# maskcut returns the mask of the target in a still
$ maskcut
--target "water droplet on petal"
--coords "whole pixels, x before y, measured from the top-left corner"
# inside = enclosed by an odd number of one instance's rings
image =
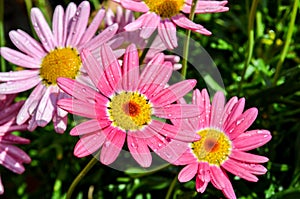
[[[111,143],[112,142],[109,141],[105,142],[105,147],[109,147]]]

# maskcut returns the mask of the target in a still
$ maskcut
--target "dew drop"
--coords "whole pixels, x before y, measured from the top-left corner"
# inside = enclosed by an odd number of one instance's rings
[[[109,147],[111,143],[112,142],[109,141],[105,142],[105,147]]]
[[[246,118],[242,118],[236,121],[236,125],[240,125],[245,119]]]
[[[137,148],[139,147],[134,143],[131,143],[131,146],[136,149]]]
[[[172,157],[168,152],[164,152],[164,153],[166,156],[166,157],[170,159]]]

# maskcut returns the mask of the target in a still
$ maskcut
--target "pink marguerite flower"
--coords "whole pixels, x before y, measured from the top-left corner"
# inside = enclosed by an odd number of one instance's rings
[[[232,185],[225,171],[227,171],[239,177],[251,182],[255,182],[259,179],[254,175],[264,175],[268,170],[260,164],[268,161],[267,157],[252,154],[245,151],[252,150],[265,144],[271,139],[271,135],[269,131],[265,130],[247,130],[255,120],[258,112],[256,108],[251,108],[243,112],[245,103],[245,98],[238,99],[236,96],[232,98],[225,104],[225,95],[221,92],[216,92],[211,105],[207,91],[204,88],[201,93],[198,89],[194,91],[192,104],[197,105],[201,115],[199,118],[185,119],[185,122],[179,122],[182,127],[195,132],[201,136],[201,140],[190,143],[187,151],[178,159],[177,164],[186,165],[181,171],[178,176],[179,182],[185,182],[189,181],[196,175],[196,191],[203,193],[210,181],[215,187],[223,192],[226,197],[231,199],[236,198]],[[173,120],[174,124],[180,121]]]
[[[27,130],[27,124],[19,125],[16,124],[16,116],[19,110],[24,103],[24,101],[16,102],[17,103],[12,103],[16,95],[0,95],[0,153],[0,164],[12,171],[18,174],[23,173],[25,169],[22,163],[30,163],[31,159],[24,151],[13,145],[16,144],[26,144],[30,143],[30,140],[11,134],[14,130],[15,131]],[[0,194],[4,194],[4,189],[1,180],[0,176]]]
[[[58,78],[58,84],[60,88],[73,97],[72,99],[62,99],[57,103],[61,108],[73,114],[88,118],[89,120],[78,125],[71,130],[70,134],[76,136],[81,136],[74,150],[75,157],[83,157],[93,153],[102,147],[100,157],[102,163],[107,165],[115,161],[121,150],[126,139],[128,148],[134,159],[143,167],[150,167],[152,158],[150,149],[165,160],[173,163],[185,150],[185,142],[198,139],[197,134],[186,131],[179,131],[179,128],[164,122],[160,119],[196,117],[200,114],[195,110],[195,105],[183,105],[174,103],[180,98],[190,91],[196,84],[196,80],[185,80],[167,87],[173,69],[172,64],[164,61],[164,56],[162,53],[158,54],[150,61],[149,61],[140,74],[139,58],[137,50],[134,44],[128,46],[124,55],[122,66],[119,65],[119,61],[115,58],[111,49],[108,45],[104,44],[100,50],[101,61],[97,62],[95,58],[86,50],[82,52],[83,63],[95,86],[98,90],[93,89],[68,78]]]
[[[14,44],[21,52],[5,47],[0,47],[0,54],[8,61],[19,66],[26,68],[25,70],[5,72],[0,72],[0,94],[12,94],[22,92],[34,88],[30,95],[21,109],[17,118],[17,123],[22,124],[29,120],[29,130],[33,130],[38,126],[43,127],[53,120],[55,131],[62,134],[65,131],[67,123],[67,112],[56,106],[57,100],[68,96],[58,88],[56,81],[57,77],[68,77],[74,79],[87,79],[81,62],[80,53],[84,47],[92,51],[96,51],[99,46],[113,37],[118,28],[117,23],[104,30],[99,34],[95,35],[105,15],[104,9],[100,9],[88,27],[87,26],[90,13],[90,5],[88,1],[84,1],[77,7],[74,3],[70,3],[65,11],[60,5],[55,8],[52,21],[52,31],[38,7],[31,10],[31,20],[34,28],[41,42],[39,42],[22,30],[10,31],[9,35],[11,40]]]
[[[127,25],[135,21],[134,14],[131,10],[125,10],[119,5],[117,5],[115,13],[109,8],[106,13],[105,21],[107,25],[111,25],[115,23],[119,24],[119,28],[114,39],[112,43],[110,41],[112,49],[114,46],[115,48],[127,46],[133,43],[137,46],[138,49],[145,50],[145,48],[149,48],[145,56],[145,63],[152,59],[157,53],[160,53],[167,49],[165,45],[159,36],[156,36],[150,46],[147,47],[147,43],[152,41],[142,38],[140,35],[141,30],[127,31],[123,28]],[[173,64],[174,70],[178,70],[183,66],[179,63],[180,57],[176,55],[165,55],[165,61],[169,61]]]
[[[160,1],[152,0],[113,0],[119,3],[125,8],[133,11],[140,12],[144,13],[135,21],[125,26],[125,30],[132,31],[140,29],[141,30],[140,35],[144,38],[149,38],[156,29],[158,29],[158,33],[166,47],[170,49],[176,48],[177,46],[176,25],[185,29],[188,29],[205,35],[209,35],[212,33],[206,29],[202,26],[193,22],[186,17],[185,14],[189,14],[191,12],[192,0],[164,0]],[[198,0],[195,11],[196,14],[209,13],[223,12],[228,11],[228,7],[225,7],[228,1],[214,1]]]

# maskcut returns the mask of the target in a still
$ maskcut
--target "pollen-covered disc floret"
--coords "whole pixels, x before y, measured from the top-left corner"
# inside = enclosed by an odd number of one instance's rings
[[[164,0],[160,1],[152,0],[144,0],[144,1],[147,5],[148,6],[150,11],[154,12],[158,15],[163,18],[169,18],[178,14],[182,8],[184,4],[184,0]]]
[[[56,85],[56,79],[59,77],[65,77],[73,79],[75,79],[78,73],[82,63],[79,55],[77,50],[74,48],[67,48],[69,47],[65,48],[56,49],[48,53],[44,58],[41,65],[40,71],[40,75],[44,84],[49,85]]]
[[[227,135],[217,129],[207,128],[208,129],[203,129],[198,132],[198,133],[201,137],[202,138],[198,141],[192,143],[191,146],[193,153],[197,158],[199,162],[203,161],[208,163],[211,165],[215,165],[219,166],[227,159],[230,154],[231,150],[231,142],[227,136]]]
[[[136,92],[123,92],[119,94],[112,97],[109,103],[108,108],[109,117],[113,123],[113,125],[120,128],[124,130],[136,130],[140,129],[145,125],[151,122],[151,116],[152,112],[151,105],[145,96]]]

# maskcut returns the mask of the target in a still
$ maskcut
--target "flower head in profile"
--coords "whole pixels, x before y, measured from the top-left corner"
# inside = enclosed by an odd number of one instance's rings
[[[176,26],[191,30],[205,35],[209,35],[212,33],[206,29],[202,26],[193,22],[186,17],[185,14],[190,14],[192,5],[192,0],[164,0],[160,1],[152,0],[114,0],[121,4],[125,8],[133,11],[145,13],[135,21],[125,26],[125,30],[132,31],[140,29],[140,33],[141,37],[145,38],[149,38],[156,29],[158,29],[158,33],[166,47],[170,49],[176,48],[177,46]],[[210,13],[223,12],[228,11],[228,7],[225,7],[228,1],[210,1],[198,0],[195,11],[196,14],[205,13]]]
[[[171,62],[164,62],[164,54],[158,54],[145,66],[140,74],[139,58],[137,50],[134,44],[127,47],[121,67],[119,61],[115,58],[111,49],[108,45],[104,44],[100,49],[101,62],[97,62],[89,51],[83,51],[83,63],[97,90],[93,89],[75,81],[67,78],[59,78],[58,83],[59,87],[74,98],[70,99],[62,99],[57,103],[61,108],[73,114],[92,119],[79,124],[70,131],[70,135],[81,135],[79,142],[75,145],[74,154],[79,157],[83,157],[93,153],[102,147],[100,157],[102,163],[107,165],[115,161],[121,151],[126,139],[128,148],[134,159],[143,167],[150,167],[152,160],[150,149],[166,161],[173,162],[185,151],[186,142],[198,139],[195,132],[181,131],[180,128],[164,122],[163,119],[182,118],[195,117],[199,115],[195,109],[195,105],[185,105],[174,103],[191,90],[196,84],[196,80],[185,80],[169,86],[166,85],[171,76],[173,68]]]
[[[67,113],[55,105],[58,99],[67,97],[67,95],[58,88],[56,81],[57,77],[67,77],[72,79],[76,79],[85,77],[81,59],[79,55],[83,48],[85,47],[92,51],[111,38],[118,29],[116,24],[109,27],[96,36],[95,34],[105,14],[103,8],[98,12],[88,27],[87,26],[90,14],[90,5],[88,1],[84,1],[77,7],[74,3],[70,3],[65,12],[61,5],[56,7],[53,15],[52,24],[52,31],[38,7],[31,10],[31,18],[32,24],[41,42],[37,41],[25,32],[21,30],[11,31],[9,34],[11,40],[20,51],[18,51],[5,47],[0,48],[1,56],[10,62],[27,69],[11,72],[0,72],[0,94],[12,94],[22,92],[34,88],[32,92],[21,109],[17,117],[17,123],[22,124],[29,120],[29,130],[33,130],[38,126],[46,126],[52,119],[56,132],[63,133],[66,128],[67,122]]]
[[[271,138],[270,132],[266,130],[247,130],[257,117],[257,108],[251,108],[243,112],[245,103],[244,98],[239,99],[236,97],[231,98],[225,105],[225,95],[221,92],[216,92],[211,105],[207,91],[205,89],[201,91],[195,90],[193,96],[193,104],[196,104],[201,111],[201,118],[187,119],[180,125],[185,128],[195,132],[201,136],[201,140],[189,143],[189,149],[178,159],[177,164],[186,165],[179,174],[178,178],[180,182],[187,182],[196,176],[196,191],[203,193],[210,181],[217,189],[221,190],[226,197],[231,199],[236,198],[232,185],[225,171],[229,172],[248,181],[255,182],[259,179],[254,175],[260,175],[265,174],[267,170],[260,163],[268,162],[268,158],[246,152],[266,144]],[[179,122],[175,120],[174,123]]]
[[[16,95],[0,95],[0,154],[0,164],[7,168],[15,173],[19,174],[23,173],[25,169],[22,163],[30,163],[31,161],[30,157],[22,150],[13,145],[16,144],[26,144],[30,143],[30,140],[12,134],[10,133],[14,131],[27,130],[27,124],[20,125],[20,126],[16,124],[16,115],[22,105],[23,105],[24,101],[16,102],[17,103],[12,103]],[[0,194],[4,194],[4,190],[0,177]]]

